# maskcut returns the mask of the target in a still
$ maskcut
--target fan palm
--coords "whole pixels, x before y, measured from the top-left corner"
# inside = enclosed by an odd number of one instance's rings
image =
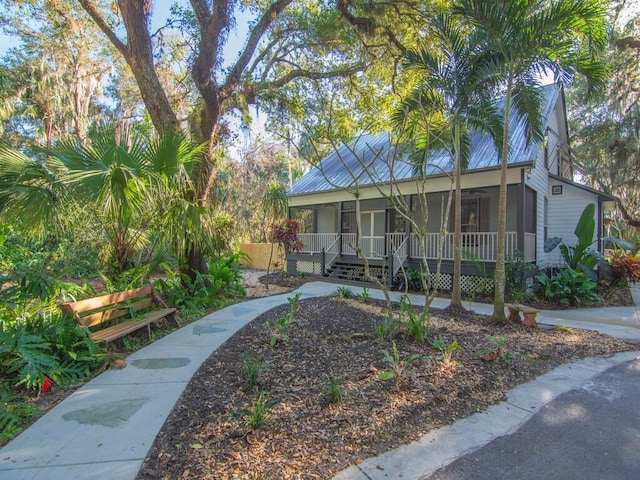
[[[500,196],[499,201],[497,253],[495,276],[495,292],[493,317],[497,320],[505,320],[504,305],[505,275],[505,243],[507,192],[506,186],[509,149],[509,124],[513,107],[526,121],[527,141],[541,140],[543,134],[541,126],[539,85],[543,76],[553,73],[558,81],[567,81],[576,73],[584,75],[593,87],[602,84],[606,77],[606,68],[599,58],[606,45],[605,8],[601,0],[457,0],[453,7],[453,11],[469,22],[482,37],[488,51],[493,52],[494,61],[490,66],[492,75],[501,80],[504,108],[502,140]]]
[[[450,153],[455,186],[454,223],[454,273],[451,304],[451,308],[462,308],[461,289],[462,242],[461,221],[461,170],[468,168],[472,130],[490,132],[496,139],[500,126],[499,117],[488,93],[485,63],[487,59],[483,46],[475,34],[465,31],[461,24],[450,17],[438,16],[433,22],[433,32],[436,39],[436,49],[421,48],[407,53],[405,59],[405,68],[412,74],[417,85],[402,103],[395,116],[395,121],[408,126],[413,136],[418,138],[418,147],[443,147]],[[428,130],[429,140],[425,137]]]

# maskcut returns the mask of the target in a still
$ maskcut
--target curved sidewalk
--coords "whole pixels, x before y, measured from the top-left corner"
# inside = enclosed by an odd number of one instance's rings
[[[55,407],[15,439],[0,450],[0,480],[41,479],[88,479],[98,476],[118,480],[133,480],[161,427],[192,376],[213,351],[243,326],[264,312],[278,305],[287,304],[287,298],[300,291],[303,298],[328,295],[340,285],[313,281],[291,293],[251,300],[222,309],[182,328],[131,355],[126,359],[127,367],[121,370],[109,370],[89,382]],[[425,464],[425,445],[431,451],[440,451],[445,458],[454,459],[465,451],[447,450],[450,441],[455,448],[459,443],[453,433],[469,439],[475,422],[481,431],[487,430],[487,420],[495,424],[494,416],[521,425],[531,416],[530,412],[560,393],[582,384],[609,367],[637,356],[637,352],[617,355],[607,359],[598,358],[563,366],[529,384],[523,385],[510,392],[510,403],[495,405],[486,412],[459,421],[426,437],[433,438],[421,447],[413,444],[367,461],[340,474],[336,478],[419,478],[431,473],[444,464],[436,459]],[[624,325],[604,321],[580,326],[640,342],[640,322],[633,306],[630,310],[606,309],[605,317],[617,322],[623,317]],[[555,318],[556,312],[540,312],[540,323],[545,324],[581,322],[579,310],[569,318]],[[481,304],[465,305],[479,313],[490,313],[492,307]],[[526,392],[526,411],[515,400],[524,388]],[[438,299],[431,305],[439,308],[448,306],[448,300]],[[404,474],[406,464],[415,466],[413,475]],[[381,292],[370,290],[371,297],[382,298]],[[421,296],[411,296],[415,304],[421,304]],[[486,443],[488,439],[478,438],[478,445]],[[496,430],[490,438],[501,434]],[[400,470],[392,470],[396,463]],[[508,429],[518,428],[511,424]]]

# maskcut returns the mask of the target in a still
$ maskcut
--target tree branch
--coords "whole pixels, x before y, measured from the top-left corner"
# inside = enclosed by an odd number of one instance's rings
[[[352,66],[334,70],[321,72],[322,71],[314,71],[303,69],[295,69],[289,72],[280,78],[270,82],[262,82],[257,85],[257,90],[263,90],[267,88],[281,87],[297,78],[306,78],[314,80],[318,80],[351,75],[362,71],[366,68],[366,64],[361,63]]]
[[[231,69],[225,82],[221,89],[221,97],[225,98],[231,95],[237,86],[243,73],[247,67],[256,50],[260,41],[267,30],[273,22],[279,15],[293,0],[276,0],[264,13],[252,30],[249,36],[243,52]]]
[[[125,58],[128,58],[127,47],[117,36],[114,31],[110,28],[92,0],[78,0],[78,2],[87,13],[89,15],[117,49]]]

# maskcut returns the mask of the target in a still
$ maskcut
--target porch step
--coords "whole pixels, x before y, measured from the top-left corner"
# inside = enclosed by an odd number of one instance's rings
[[[328,272],[330,278],[350,281],[365,282],[365,266],[361,263],[352,263],[341,261],[336,261],[331,266]],[[386,267],[379,264],[377,265],[370,265],[370,274],[383,283],[386,283]]]

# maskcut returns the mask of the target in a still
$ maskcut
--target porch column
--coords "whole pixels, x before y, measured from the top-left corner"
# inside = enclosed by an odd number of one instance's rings
[[[526,186],[525,179],[525,170],[524,168],[520,170],[521,174],[521,181],[517,189],[517,203],[518,207],[517,224],[516,232],[517,230],[516,249],[524,255],[525,241],[524,229],[525,223],[525,217],[527,210],[525,203],[526,194],[525,193]]]
[[[342,232],[342,220],[343,202],[338,202],[337,222],[337,226],[336,230],[340,239]],[[343,251],[342,250],[342,238],[338,243],[339,255],[342,255]]]

